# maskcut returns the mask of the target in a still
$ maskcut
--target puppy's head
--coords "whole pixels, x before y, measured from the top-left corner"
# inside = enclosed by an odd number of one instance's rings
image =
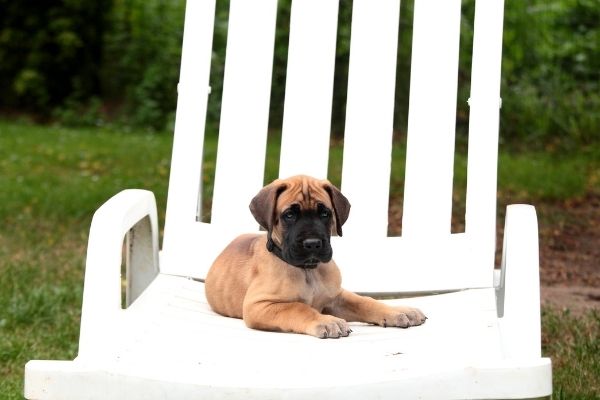
[[[290,178],[276,180],[262,189],[253,199],[250,204],[250,209],[257,222],[268,231],[268,235],[281,250],[281,258],[290,265],[306,268],[314,268],[321,262],[329,262],[332,257],[332,251],[330,243],[331,234],[342,235],[342,226],[347,220],[350,209],[350,204],[340,191],[327,180],[319,180],[306,176],[295,176]]]

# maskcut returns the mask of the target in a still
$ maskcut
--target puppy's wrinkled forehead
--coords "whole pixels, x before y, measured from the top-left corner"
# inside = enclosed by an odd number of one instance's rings
[[[297,179],[290,179],[283,181],[289,185],[280,195],[277,202],[277,210],[280,212],[286,209],[292,204],[298,204],[302,209],[307,210],[316,209],[318,204],[320,203],[331,209],[332,207],[330,196],[325,189],[325,181],[318,180],[307,176],[302,176]]]

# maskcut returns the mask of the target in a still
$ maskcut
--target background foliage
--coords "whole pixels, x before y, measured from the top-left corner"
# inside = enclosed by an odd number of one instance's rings
[[[111,0],[85,1],[30,1],[27,8],[21,3],[8,0],[0,0],[0,90],[2,94],[0,101],[1,106],[20,107],[37,112],[46,112],[70,98],[85,98],[91,95],[100,93],[100,73],[102,66],[103,34],[107,29],[107,20]]]
[[[95,125],[109,123],[151,128],[158,131],[171,130],[174,116],[185,5],[185,0],[70,0],[30,1],[27,7],[15,1],[0,0],[0,109],[7,113],[24,110],[44,120],[58,121],[68,125]],[[598,0],[506,0],[502,89],[503,103],[501,124],[503,137],[514,143],[555,148],[572,147],[590,143],[599,138],[600,82],[600,4]],[[280,0],[275,45],[274,73],[271,104],[271,128],[280,130],[284,96],[287,47],[291,0]],[[397,80],[396,130],[405,133],[410,72],[410,48],[414,0],[402,1]],[[208,116],[209,125],[216,128],[220,112],[220,100],[227,34],[228,0],[219,0],[217,6],[211,85],[213,89]],[[464,0],[457,112],[458,135],[465,132],[468,122],[467,98],[469,89],[474,0]],[[351,24],[342,22],[339,27],[332,123],[333,134],[341,135],[344,127],[346,86]],[[341,0],[340,5],[340,22],[352,14],[352,0]]]

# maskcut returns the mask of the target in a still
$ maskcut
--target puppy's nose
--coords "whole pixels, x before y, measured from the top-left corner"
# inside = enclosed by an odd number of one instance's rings
[[[309,238],[304,240],[303,241],[302,243],[305,250],[317,250],[321,249],[322,245],[322,240],[317,238]]]

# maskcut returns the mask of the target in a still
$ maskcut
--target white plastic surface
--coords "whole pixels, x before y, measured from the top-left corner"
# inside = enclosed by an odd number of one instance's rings
[[[499,305],[500,325],[502,333],[504,351],[509,357],[530,359],[541,356],[540,296],[538,228],[535,208],[529,205],[510,205],[507,209],[505,224],[505,231],[500,282],[498,289],[499,297],[502,301]]]
[[[92,221],[88,243],[79,346],[79,354],[101,355],[110,349],[111,338],[120,334],[115,325],[120,317],[121,305],[121,269],[124,239],[129,230],[145,218],[149,219],[151,232],[146,236],[147,244],[141,244],[148,252],[145,257],[153,264],[151,270],[158,270],[158,237],[156,204],[153,193],[143,190],[124,190],[113,197],[97,210]]]
[[[254,2],[243,0],[233,0],[230,5],[230,13],[223,93],[219,133],[219,137],[211,222],[220,225],[236,224],[240,230],[257,230],[258,225],[248,210],[249,200],[257,193],[257,187],[262,187],[264,170],[270,101],[277,1],[273,0]],[[257,24],[257,20],[263,23]]]
[[[503,22],[503,1],[477,1],[475,10],[474,33],[472,64],[471,90],[469,102],[469,134],[466,203],[465,228],[466,232],[480,238],[479,251],[481,264],[487,267],[494,265],[494,252],[496,240],[496,211],[497,174],[500,96],[500,82]]]
[[[279,174],[283,178],[300,174],[310,175],[322,179],[327,177],[332,104],[338,10],[339,4],[338,0],[304,0],[292,2],[289,38],[288,59],[286,82],[285,105],[283,119]]]
[[[364,292],[407,292],[486,287],[492,287],[492,270],[481,268],[477,254],[476,241],[464,234],[455,234],[423,241],[402,237],[388,237],[382,238],[366,236],[347,236],[332,237],[333,257],[343,272],[343,285],[350,290]],[[208,224],[197,223],[188,225],[189,230],[179,243],[177,252],[161,252],[161,270],[183,276],[189,276],[201,279],[205,276],[212,262],[222,250],[239,232],[235,232],[235,226],[218,227]]]
[[[281,398],[301,399],[313,397],[362,399],[369,398],[393,399],[401,393],[403,398],[439,399],[478,398],[511,398],[516,393],[522,398],[544,396],[551,390],[547,377],[550,367],[549,360],[537,358],[517,362],[503,355],[495,311],[494,289],[479,289],[393,302],[418,306],[428,314],[429,320],[422,326],[409,329],[384,328],[352,323],[353,332],[349,337],[336,340],[323,340],[308,336],[257,331],[246,328],[241,320],[221,317],[211,311],[203,296],[203,284],[188,279],[161,275],[130,308],[122,312],[124,316],[117,325],[121,333],[104,352],[93,359],[81,357],[69,363],[30,362],[27,366],[26,398],[67,400],[83,398],[74,388],[84,389],[86,399],[193,399],[205,396],[212,399],[241,398],[248,399]]]
[[[399,0],[385,0],[374,3],[369,0],[354,0],[353,5],[353,13],[349,70],[343,162],[342,185],[341,189],[352,202],[352,216],[344,227],[345,237],[360,236],[366,230],[371,235],[382,239],[387,236],[389,192],[394,111],[396,65],[400,4]]]
[[[210,92],[209,79],[212,54],[212,45],[215,9],[215,0],[191,0],[186,5],[184,36],[183,40],[180,79],[177,89],[178,97],[168,196],[167,211],[169,217],[165,222],[165,231],[163,249],[175,246],[179,238],[178,228],[196,220],[200,200],[201,166],[208,97]]]
[[[447,235],[450,231],[452,203],[452,186],[456,116],[456,97],[458,81],[458,66],[461,8],[461,0],[446,0],[442,1],[415,1],[413,40],[411,63],[410,91],[405,182],[402,227],[403,235],[425,237]]]

